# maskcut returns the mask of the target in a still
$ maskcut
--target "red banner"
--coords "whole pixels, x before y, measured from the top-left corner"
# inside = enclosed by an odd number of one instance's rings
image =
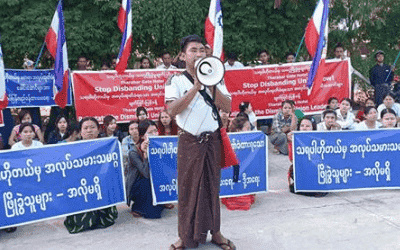
[[[314,87],[309,95],[306,85],[309,70],[311,62],[282,65],[274,65],[225,71],[225,83],[232,96],[232,116],[237,115],[239,104],[244,101],[250,101],[254,111],[258,118],[265,118],[274,116],[281,107],[281,102],[290,99],[295,101],[296,109],[300,109],[305,113],[312,114],[324,110],[330,97],[335,97],[340,100],[350,96],[350,64],[348,60],[340,61],[330,60],[326,61],[327,70],[321,87]],[[105,115],[113,115],[120,122],[127,122],[136,119],[136,108],[143,105],[148,111],[150,119],[157,120],[159,114],[164,108],[164,85],[169,76],[182,70],[167,71],[163,70],[130,70],[119,76],[115,71],[76,71],[72,73],[76,112],[78,120],[91,115],[102,122]]]
[[[295,101],[296,107],[306,113],[310,114],[319,112],[325,109],[327,102],[330,97],[335,97],[339,100],[350,97],[350,69],[348,60],[339,61],[335,60],[327,60],[326,64],[327,70],[323,82],[320,87],[313,87],[310,94],[306,85],[311,62],[290,64],[265,66],[261,67],[230,70],[225,73],[225,82],[228,89],[232,96],[232,115],[235,116],[239,110],[239,104],[244,101],[250,101],[257,118],[270,118],[277,113],[281,106],[282,101],[287,100],[291,100]]]
[[[136,108],[142,106],[146,108],[150,119],[154,120],[158,119],[158,115],[164,108],[164,85],[169,76],[180,71],[164,70],[128,70],[123,74],[119,75],[114,71],[97,72],[93,71],[76,71],[72,73],[72,80],[74,92],[77,119],[80,120],[84,117],[89,116],[93,116],[101,123],[106,115],[111,115],[115,117],[118,122],[128,122],[136,119]]]

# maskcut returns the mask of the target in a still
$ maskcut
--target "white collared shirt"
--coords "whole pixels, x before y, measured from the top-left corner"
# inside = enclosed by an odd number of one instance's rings
[[[208,131],[213,132],[219,128],[217,117],[213,118],[212,109],[205,101],[202,95],[198,91],[195,96],[186,109],[176,116],[176,121],[178,126],[182,129],[188,132],[193,135],[197,136],[204,132]],[[193,87],[193,83],[183,74],[177,74],[168,79],[166,83],[165,90],[165,102],[174,101],[181,98]],[[224,95],[231,99],[231,96],[226,87],[224,83],[220,83],[216,86],[221,92]],[[211,92],[207,89],[207,93],[211,96]]]
[[[171,64],[168,68],[163,64],[159,65],[156,69],[167,69],[165,70],[172,69],[177,69],[177,67],[175,67],[175,66]]]

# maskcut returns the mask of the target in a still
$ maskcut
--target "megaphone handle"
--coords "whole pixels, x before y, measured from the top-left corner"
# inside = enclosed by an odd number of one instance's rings
[[[213,97],[212,97],[214,101],[215,104],[216,96],[216,85],[214,85],[213,88]]]

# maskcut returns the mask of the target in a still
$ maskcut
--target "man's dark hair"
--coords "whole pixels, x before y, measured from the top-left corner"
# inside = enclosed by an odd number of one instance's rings
[[[330,109],[325,110],[322,114],[323,116],[323,120],[327,114],[332,114],[336,117],[334,118],[337,119],[337,115],[335,111]]]
[[[237,55],[234,53],[229,53],[227,57],[228,61],[230,59],[237,60]]]
[[[296,57],[296,53],[292,52],[288,52],[288,54],[287,52],[285,58],[286,58],[291,55],[294,55],[292,56]]]
[[[344,51],[344,47],[341,43],[337,43],[335,47],[334,46],[334,50],[335,52],[337,48],[342,48]]]
[[[167,54],[171,55],[170,52],[166,51],[164,53],[163,51],[160,55],[161,58],[163,58],[163,56]],[[149,59],[149,61],[150,61],[150,60]]]
[[[264,50],[259,51],[258,56],[259,58],[262,53],[267,53],[265,54],[270,55],[268,51],[264,49]]]
[[[192,42],[202,43],[203,45],[203,41],[202,38],[195,34],[187,36],[182,39],[180,44],[181,48],[181,51],[184,52],[186,51],[186,48],[189,43]]]

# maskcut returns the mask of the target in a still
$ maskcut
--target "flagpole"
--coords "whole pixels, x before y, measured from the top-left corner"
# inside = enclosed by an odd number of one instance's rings
[[[296,62],[297,57],[300,50],[305,39],[305,32],[304,34],[301,41],[296,53],[295,57],[294,62]]]
[[[44,42],[41,48],[40,52],[38,56],[35,64],[34,69],[36,69],[42,55],[44,47],[46,43],[47,42]]]
[[[399,52],[394,62],[393,67],[395,67],[398,60],[400,56],[400,52]],[[389,77],[392,72],[388,72],[390,73],[388,74],[386,79],[385,82],[387,81]]]

